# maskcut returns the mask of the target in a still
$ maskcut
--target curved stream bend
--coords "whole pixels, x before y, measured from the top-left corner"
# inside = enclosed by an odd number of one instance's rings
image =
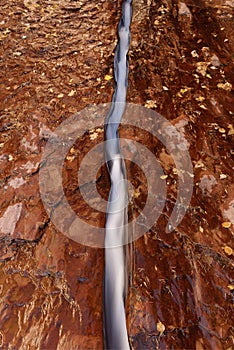
[[[111,108],[107,116],[105,124],[105,136],[106,140],[105,147],[105,157],[111,181],[111,187],[108,200],[105,231],[105,265],[104,288],[104,340],[106,349],[119,349],[126,350],[130,349],[126,324],[125,301],[127,293],[127,283],[128,277],[126,263],[126,257],[125,244],[127,241],[127,225],[128,221],[127,214],[127,207],[128,197],[127,192],[125,163],[121,155],[118,128],[123,115],[126,103],[126,99],[128,76],[128,65],[127,56],[130,40],[130,27],[132,11],[132,7],[131,0],[124,0],[122,8],[122,16],[119,23],[118,30],[119,40],[116,48],[114,61],[115,83],[115,91],[112,100]]]

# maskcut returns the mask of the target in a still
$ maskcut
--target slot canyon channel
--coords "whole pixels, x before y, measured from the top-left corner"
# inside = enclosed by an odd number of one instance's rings
[[[126,306],[126,317],[129,340],[133,350],[155,349],[234,350],[234,230],[233,138],[234,132],[233,64],[234,52],[234,0],[133,0],[127,102],[158,112],[175,127],[186,142],[193,166],[193,189],[190,203],[182,220],[175,229],[167,233],[166,228],[177,198],[178,173],[173,158],[162,142],[143,130],[120,126],[120,136],[144,144],[155,156],[164,173],[154,182],[166,184],[166,199],[161,214],[149,230],[132,244],[131,273]],[[46,165],[41,156],[48,141],[52,139],[59,125],[88,106],[110,103],[114,92],[114,76],[113,65],[122,1],[118,0],[1,0],[0,29],[0,350],[44,350],[103,349],[103,295],[104,249],[81,244],[61,232],[53,222],[53,210],[48,214],[43,204],[39,186],[40,171]],[[105,214],[88,206],[80,194],[77,173],[79,164],[92,147],[104,141],[104,128],[100,126],[87,131],[72,146],[67,153],[63,165],[63,181],[64,193],[70,206],[85,222],[101,227],[105,226]],[[147,180],[140,167],[126,160],[127,175],[132,187],[130,206],[131,216],[137,215],[147,200]],[[87,191],[98,207],[100,197],[107,200],[110,187],[108,172],[104,164],[98,170],[95,182],[98,191],[92,195],[93,187],[87,182]],[[95,157],[89,159],[89,169],[95,166]],[[87,117],[87,126],[94,117],[91,112]],[[55,189],[58,179],[56,171],[53,180]],[[53,205],[59,209],[61,198]],[[61,209],[63,220],[69,220]],[[143,155],[142,162],[150,167]]]

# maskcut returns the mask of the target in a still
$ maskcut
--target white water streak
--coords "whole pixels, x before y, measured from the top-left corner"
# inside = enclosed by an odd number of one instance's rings
[[[105,231],[105,266],[104,289],[104,337],[106,349],[117,349],[126,350],[130,349],[126,324],[125,303],[127,292],[127,282],[128,278],[127,271],[126,251],[125,246],[128,234],[127,229],[128,225],[127,208],[128,197],[127,190],[125,164],[121,154],[118,130],[126,105],[126,99],[128,75],[128,65],[127,56],[130,40],[130,25],[132,13],[131,0],[126,0],[123,2],[122,13],[118,29],[119,39],[115,53],[114,66],[116,84],[111,107],[106,119],[105,129],[106,145],[105,153],[107,166],[110,174],[111,186],[108,202]]]

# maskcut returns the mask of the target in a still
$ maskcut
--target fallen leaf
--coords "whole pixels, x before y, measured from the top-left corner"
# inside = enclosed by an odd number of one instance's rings
[[[70,150],[71,155],[72,154],[76,154],[74,153],[76,152],[74,148],[72,147]]]
[[[191,51],[192,58],[193,57],[196,58],[194,57],[199,57],[199,56],[196,50],[195,50]]]
[[[207,107],[204,105],[202,104],[198,106],[201,108],[207,110]]]
[[[5,36],[10,33],[11,33],[11,30],[8,28],[7,27],[3,33]]]
[[[199,96],[195,98],[196,101],[201,102],[205,100],[205,97],[201,96]]]
[[[202,76],[206,76],[207,66],[208,68],[209,63],[207,62],[197,62],[196,66],[197,65],[196,71],[202,75]]]
[[[232,248],[228,246],[224,246],[223,249],[226,254],[230,256],[231,254],[232,256],[233,252]]]
[[[232,124],[229,124],[228,126],[229,130],[228,135],[234,135],[234,129]]]
[[[144,106],[147,108],[149,108],[149,109],[157,107],[156,102],[152,100],[147,100]]]
[[[159,334],[162,335],[165,330],[165,326],[164,325],[160,320],[157,324],[157,331],[161,333]]]
[[[222,227],[226,228],[230,228],[231,226],[231,222],[227,221],[228,222],[223,222],[222,225]]]
[[[92,141],[96,139],[98,137],[98,133],[97,132],[93,132],[90,136],[90,140],[92,140]]]
[[[73,161],[75,158],[75,156],[69,156],[69,154],[66,158],[69,162]]]
[[[69,97],[71,97],[75,95],[76,91],[75,90],[71,90],[68,94]]]
[[[177,96],[182,97],[183,94],[189,90],[186,88],[181,88],[179,92],[178,91]]]
[[[16,51],[18,52],[14,52],[13,55],[14,56],[21,56],[22,54],[22,52]]]
[[[138,198],[141,194],[141,193],[138,188],[137,190],[135,190],[134,194],[134,198]]]
[[[113,77],[110,75],[105,75],[104,79],[107,81],[111,80]]]
[[[226,91],[231,91],[232,89],[232,84],[228,82],[224,83],[219,83],[218,82],[217,87]]]

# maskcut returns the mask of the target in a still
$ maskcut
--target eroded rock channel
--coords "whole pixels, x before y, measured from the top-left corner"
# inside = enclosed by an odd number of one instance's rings
[[[167,186],[167,199],[162,213],[150,231],[133,243],[133,267],[127,307],[127,323],[132,349],[232,349],[234,345],[233,293],[234,289],[233,254],[234,195],[233,176],[233,55],[234,51],[233,18],[233,1],[217,0],[182,1],[174,0],[133,0],[133,17],[131,27],[131,44],[129,54],[129,83],[127,101],[157,111],[173,124],[186,140],[193,166],[193,191],[190,205],[183,219],[176,229],[170,233],[164,232],[176,201],[178,176],[173,159],[163,144],[143,131],[136,131],[124,127],[119,131],[122,136],[136,141],[140,141],[154,153],[165,173],[163,179]],[[102,310],[103,249],[93,248],[77,243],[60,232],[53,223],[53,212],[50,216],[44,209],[39,190],[39,172],[42,167],[41,156],[48,140],[53,139],[55,129],[64,121],[87,106],[111,102],[113,91],[113,55],[116,44],[116,32],[121,10],[121,1],[80,1],[28,0],[8,1],[2,0],[0,19],[0,109],[0,257],[1,261],[0,278],[0,348],[5,349],[103,349]],[[69,151],[64,162],[63,182],[66,197],[73,210],[81,215],[85,221],[104,227],[105,215],[90,208],[82,200],[77,181],[77,168],[85,154],[96,144],[103,141],[103,127],[86,132]],[[147,197],[147,181],[141,170],[134,164],[126,162],[127,171],[133,187],[132,212],[133,217],[143,207]],[[98,192],[107,200],[109,188],[108,174],[104,166],[98,172],[96,180]],[[90,159],[90,167],[95,164],[95,159]]]

